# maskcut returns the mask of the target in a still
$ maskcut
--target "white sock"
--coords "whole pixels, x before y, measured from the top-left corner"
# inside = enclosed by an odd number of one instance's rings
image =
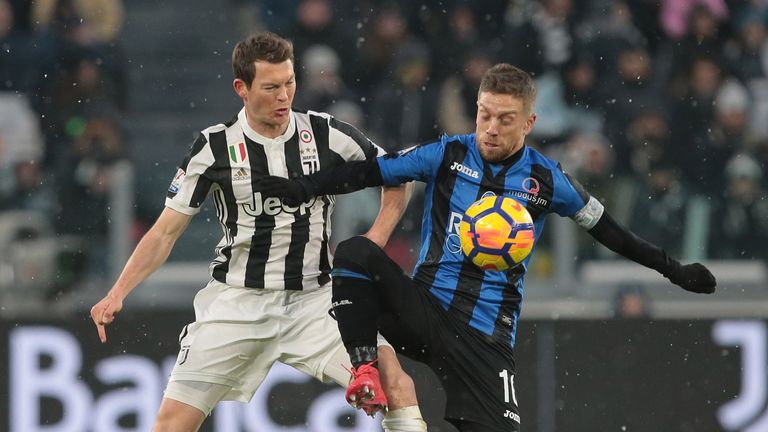
[[[427,432],[427,426],[422,417],[419,407],[415,405],[387,412],[382,422],[382,426],[385,432]]]

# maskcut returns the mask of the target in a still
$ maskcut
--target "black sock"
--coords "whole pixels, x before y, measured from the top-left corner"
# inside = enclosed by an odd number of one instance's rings
[[[348,277],[336,275],[333,279],[333,286],[332,305],[342,339],[352,362],[353,367],[357,368],[364,363],[369,363],[376,359],[377,332],[378,326],[378,300],[376,291],[369,280],[352,277]]]

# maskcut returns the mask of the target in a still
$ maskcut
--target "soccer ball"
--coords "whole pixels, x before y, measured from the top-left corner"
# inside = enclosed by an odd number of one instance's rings
[[[512,198],[501,196],[489,196],[481,199],[472,204],[465,212],[459,225],[459,235],[462,251],[474,264],[484,270],[503,271],[515,266],[522,262],[531,252],[534,242],[534,225],[531,217],[526,208]]]

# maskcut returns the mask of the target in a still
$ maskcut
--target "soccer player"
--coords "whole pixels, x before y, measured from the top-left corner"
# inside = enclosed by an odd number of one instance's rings
[[[605,210],[602,204],[588,193],[553,160],[524,144],[534,124],[535,84],[527,73],[509,64],[497,64],[485,73],[478,92],[475,134],[447,137],[373,160],[347,163],[327,171],[289,181],[282,178],[264,178],[256,188],[270,195],[304,203],[319,194],[342,193],[376,185],[394,185],[413,180],[426,182],[421,254],[411,279],[375,244],[360,236],[341,242],[335,254],[333,273],[333,305],[341,334],[355,369],[347,394],[356,399],[359,388],[375,380],[377,327],[399,352],[429,365],[441,379],[447,394],[446,419],[464,432],[519,431],[520,420],[514,388],[515,364],[513,350],[528,259],[507,271],[482,271],[462,254],[456,233],[463,213],[473,202],[487,195],[509,196],[526,206],[534,221],[537,238],[542,232],[545,216],[552,212],[573,219],[603,245],[630,259],[654,269],[685,290],[700,293],[713,293],[717,281],[701,263],[682,265],[658,247],[642,240],[618,224]]]
[[[328,246],[333,196],[317,196],[295,207],[255,191],[253,185],[263,176],[297,177],[354,160],[372,159],[383,151],[353,127],[324,113],[292,109],[296,86],[291,42],[267,32],[250,36],[235,46],[232,58],[235,90],[245,107],[227,123],[211,126],[200,133],[172,180],[162,214],[136,248],[110,292],[90,310],[101,341],[106,342],[105,328],[122,308],[124,298],[166,260],[174,244],[210,193],[224,234],[215,250],[216,256],[210,266],[212,280],[194,298],[196,320],[181,330],[180,351],[154,425],[154,431],[195,431],[220,400],[249,401],[276,360],[322,380],[333,380],[343,386],[348,385],[350,364],[335,322],[328,313],[331,307],[331,257]],[[385,392],[377,385],[370,385],[368,394],[356,402],[369,414],[389,408],[382,424],[387,431],[427,431],[416,403],[413,381],[402,370],[392,348],[382,341],[380,363]],[[385,189],[379,216],[365,237],[383,247],[404,210],[407,200],[405,188]]]

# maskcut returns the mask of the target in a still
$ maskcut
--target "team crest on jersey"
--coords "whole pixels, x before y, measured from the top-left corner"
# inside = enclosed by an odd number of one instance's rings
[[[238,164],[242,163],[246,161],[248,156],[247,148],[244,142],[239,142],[241,143],[233,144],[229,145],[229,154],[230,158],[233,163]]]
[[[314,141],[314,137],[310,131],[304,129],[299,132],[299,137],[300,141],[299,150],[302,167],[302,171],[304,175],[309,175],[315,172],[319,169],[319,157],[317,147]]]
[[[533,196],[537,196],[540,190],[540,184],[535,178],[529,177],[522,180],[522,188],[527,192],[533,195]]]
[[[304,129],[299,132],[299,137],[302,143],[309,143],[312,141],[313,137],[312,133],[308,130]]]

